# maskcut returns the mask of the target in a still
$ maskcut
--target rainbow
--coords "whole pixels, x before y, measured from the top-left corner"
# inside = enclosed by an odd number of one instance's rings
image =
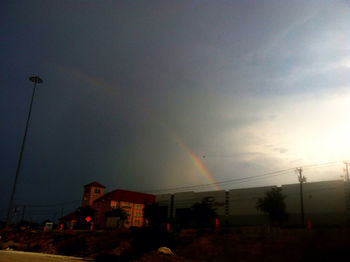
[[[201,173],[205,177],[215,190],[220,190],[219,186],[215,184],[215,181],[209,171],[205,166],[197,155],[193,153],[190,149],[184,142],[181,138],[165,125],[165,124],[158,120],[159,121],[154,121],[159,124],[171,134],[180,146],[188,155],[191,160]],[[65,66],[58,64],[51,63],[54,67],[66,73],[72,74],[78,79],[89,83],[97,86],[101,86],[107,88],[111,90],[115,90],[116,88],[109,84],[101,80],[96,77],[93,77],[87,74],[77,70],[73,68],[69,68]],[[150,118],[155,120],[153,116]]]
[[[189,156],[191,160],[194,164],[206,178],[212,186],[215,190],[220,190],[220,188],[216,183],[214,179],[209,171],[202,162],[198,156],[191,151],[189,147],[185,144],[183,140],[175,134],[173,132],[173,135],[178,143],[184,150]]]
[[[52,65],[57,69],[65,73],[67,73],[73,75],[73,76],[81,81],[86,82],[93,85],[97,87],[102,87],[109,90],[116,90],[118,89],[114,86],[103,81],[98,78],[85,73],[78,70],[74,68],[65,66],[60,64],[54,63],[49,63]]]

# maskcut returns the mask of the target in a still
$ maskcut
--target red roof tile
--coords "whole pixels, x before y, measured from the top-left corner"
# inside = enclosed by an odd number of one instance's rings
[[[111,192],[107,193],[103,196],[96,200],[94,201],[96,202],[104,200],[122,201],[136,203],[151,203],[155,202],[155,195],[131,191],[117,189]]]
[[[83,187],[89,187],[94,186],[95,187],[106,188],[106,187],[99,183],[95,181],[93,182],[88,184]]]

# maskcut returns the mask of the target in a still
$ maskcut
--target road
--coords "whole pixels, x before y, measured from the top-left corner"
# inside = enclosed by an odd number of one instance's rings
[[[26,252],[16,251],[12,251],[0,250],[0,262],[65,262],[90,261],[94,261],[81,258],[64,256],[47,254],[38,253]]]

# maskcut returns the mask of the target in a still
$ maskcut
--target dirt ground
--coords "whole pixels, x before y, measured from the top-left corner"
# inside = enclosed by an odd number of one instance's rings
[[[174,233],[167,233],[154,231],[147,229],[132,231],[125,230],[100,232],[79,232],[73,231],[53,232],[30,231],[14,229],[8,229],[0,231],[0,249],[8,249],[83,257],[92,258],[96,261],[206,261],[270,261],[335,261],[347,257],[350,244],[350,228],[321,228],[309,230],[305,229],[283,229],[268,233],[266,229],[255,227],[249,228],[235,228],[216,230],[197,230],[189,229]],[[157,254],[157,249],[162,246],[168,246],[174,254],[173,256]]]

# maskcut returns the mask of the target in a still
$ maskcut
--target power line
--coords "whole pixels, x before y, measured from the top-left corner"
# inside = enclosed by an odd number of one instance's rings
[[[289,171],[295,170],[296,168],[294,167],[292,168],[284,169],[258,175],[233,179],[222,181],[211,183],[194,185],[190,186],[176,187],[164,189],[147,190],[147,192],[171,192],[183,190],[193,190],[199,188],[214,186],[226,184],[236,184],[254,181],[256,180],[268,178],[283,175],[289,173]],[[306,165],[302,167],[308,169],[312,168],[323,167],[340,163],[340,161],[334,161],[330,162],[307,165]]]
[[[340,162],[342,161],[333,161],[331,162],[322,163],[320,164],[306,165],[301,168],[305,169],[309,169],[323,167],[332,166],[338,164],[342,163]]]
[[[71,201],[64,202],[52,204],[36,205],[25,205],[28,207],[54,207],[61,206],[69,204],[78,203],[76,202],[81,202],[81,200],[75,200]]]
[[[207,187],[212,186],[225,184],[237,182],[238,183],[246,182],[254,180],[255,178],[259,178],[265,176],[270,176],[275,174],[275,176],[280,175],[286,174],[288,170],[289,171],[295,169],[293,168],[288,168],[290,169],[286,169],[272,172],[263,174],[262,175],[258,175],[246,177],[217,182],[205,184],[194,185],[190,186],[178,187],[170,188],[166,189],[150,190],[147,192],[156,192],[167,191],[180,190],[196,188],[201,187]]]

